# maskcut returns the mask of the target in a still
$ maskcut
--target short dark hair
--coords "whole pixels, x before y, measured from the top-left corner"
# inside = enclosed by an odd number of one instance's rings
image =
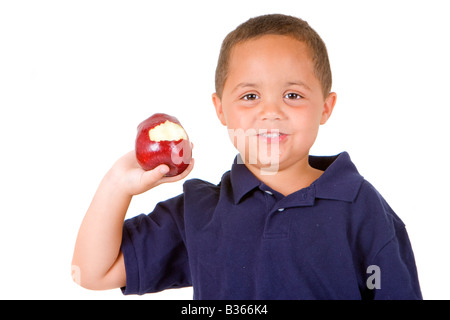
[[[327,97],[331,90],[332,82],[332,77],[328,54],[325,44],[316,31],[311,28],[307,22],[299,18],[291,16],[279,14],[270,14],[252,18],[240,25],[226,36],[222,44],[216,69],[215,80],[215,87],[217,95],[221,98],[223,90],[228,74],[229,61],[232,48],[238,43],[266,35],[285,35],[290,36],[297,40],[304,42],[310,50],[311,57],[313,61],[315,75],[321,84],[324,96]]]

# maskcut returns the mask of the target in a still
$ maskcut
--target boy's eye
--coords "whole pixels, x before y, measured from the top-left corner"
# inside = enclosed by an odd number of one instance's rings
[[[258,95],[254,94],[247,94],[245,95],[241,98],[241,99],[249,101],[251,101],[255,100],[259,98]]]
[[[296,93],[289,93],[285,95],[285,98],[288,99],[295,100],[300,99],[303,97]]]

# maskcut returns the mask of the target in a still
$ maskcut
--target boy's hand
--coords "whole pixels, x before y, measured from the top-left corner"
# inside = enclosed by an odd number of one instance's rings
[[[152,170],[146,171],[141,168],[136,159],[135,151],[130,151],[119,159],[113,166],[109,173],[118,184],[118,186],[125,194],[132,196],[145,192],[158,185],[163,183],[179,181],[188,175],[193,168],[194,160],[192,159],[187,169],[179,175],[171,177],[167,177],[163,176],[169,171],[169,166],[162,164]]]

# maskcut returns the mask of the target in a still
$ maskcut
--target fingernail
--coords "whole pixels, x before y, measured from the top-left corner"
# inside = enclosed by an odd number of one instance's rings
[[[161,167],[160,166],[159,170],[161,174],[166,174],[168,173],[170,169],[165,165]]]

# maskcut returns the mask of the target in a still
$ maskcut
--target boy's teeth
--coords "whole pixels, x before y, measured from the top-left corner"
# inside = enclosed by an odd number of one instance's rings
[[[278,133],[262,133],[261,135],[266,138],[275,138],[280,136],[280,134]]]

